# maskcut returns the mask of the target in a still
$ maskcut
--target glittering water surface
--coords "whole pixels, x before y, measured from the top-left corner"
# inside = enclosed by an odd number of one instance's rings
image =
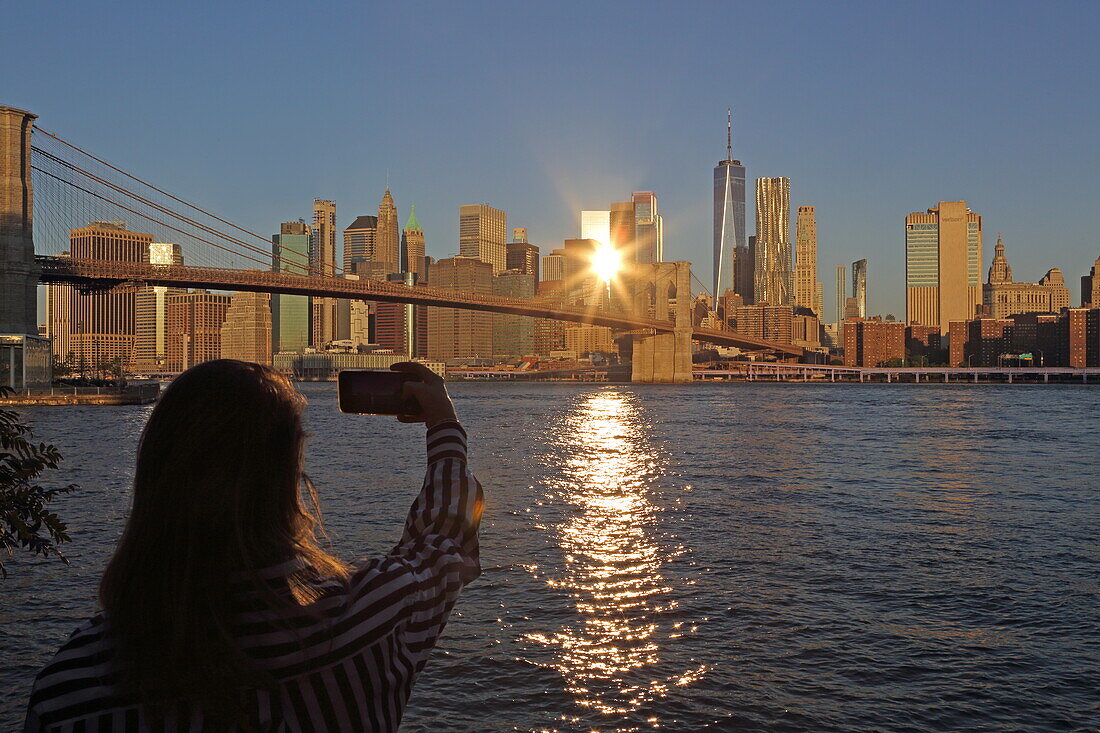
[[[739,730],[1095,730],[1100,724],[1100,388],[985,385],[724,385],[660,386],[458,384],[451,390],[471,435],[472,465],[486,486],[488,500],[483,526],[483,576],[468,588],[411,700],[404,727],[408,731]],[[39,438],[57,443],[65,455],[66,478],[83,487],[58,507],[72,525],[71,567],[17,557],[0,589],[0,731],[18,727],[31,677],[94,605],[95,584],[122,526],[136,440],[150,407],[29,409]],[[381,553],[397,539],[402,518],[420,482],[423,448],[418,430],[383,418],[342,416],[336,409],[333,384],[302,385],[309,400],[309,471],[322,491],[327,523],[337,550],[348,557]]]

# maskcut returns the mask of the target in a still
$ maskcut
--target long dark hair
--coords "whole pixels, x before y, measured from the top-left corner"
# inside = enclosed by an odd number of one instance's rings
[[[290,578],[291,603],[312,601],[309,578],[319,576],[347,577],[347,567],[320,547],[315,536],[320,521],[316,494],[302,470],[305,437],[301,417],[304,400],[287,378],[269,367],[235,360],[217,360],[199,364],[180,375],[165,389],[144,430],[137,455],[132,510],[123,534],[100,584],[100,598],[116,648],[116,668],[124,690],[157,707],[178,700],[197,704],[210,716],[240,718],[240,690],[245,687],[263,684],[265,677],[250,665],[232,637],[233,584],[250,577],[258,588],[263,585],[256,571],[267,565],[297,558],[304,569]]]

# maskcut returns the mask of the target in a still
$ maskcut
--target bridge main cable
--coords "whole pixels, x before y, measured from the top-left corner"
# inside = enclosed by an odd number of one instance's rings
[[[116,185],[64,160],[38,148],[31,148],[38,154],[126,196],[133,198],[155,210],[181,220],[201,230],[239,244],[249,250],[265,256],[270,254],[266,251],[237,239],[206,225],[172,211],[154,202]],[[172,228],[176,231],[209,244],[207,241],[188,233],[170,226],[164,221],[135,212],[119,203],[91,192],[78,186],[73,186],[83,191],[145,218],[155,223]],[[57,176],[51,174],[32,164],[33,169],[62,182],[69,183]],[[261,262],[244,254],[222,247],[227,251],[238,256]]]
[[[58,157],[36,146],[32,146],[32,150],[69,169],[141,202],[161,212],[265,256],[270,256],[270,252],[182,215],[101,178],[83,168]],[[105,166],[110,169],[216,221],[257,239],[269,247],[271,242],[266,238],[209,212],[119,168],[81,148],[36,125],[35,130],[44,134],[71,149]],[[308,253],[299,251],[287,246],[281,246],[287,251],[301,256],[309,261]],[[147,220],[169,226],[164,222],[144,215]],[[194,236],[173,227],[168,227],[187,236]],[[218,247],[233,254],[240,254],[224,247]],[[343,272],[343,268],[337,267],[334,262],[334,271]],[[102,197],[96,197],[109,203],[117,203]],[[70,183],[56,176],[50,176],[60,181]],[[92,193],[78,186],[73,186],[87,193]],[[213,244],[198,237],[193,237],[208,244]],[[268,261],[261,263],[267,266],[271,265]],[[240,256],[257,261],[242,254]],[[39,172],[49,174],[39,168]]]
[[[64,179],[39,167],[32,165],[32,169],[40,173],[89,195],[149,221],[177,232],[185,236],[223,250],[238,257],[255,262],[266,267],[270,267],[270,261],[260,260],[190,233],[138,211],[130,208],[119,202],[110,199],[70,181]]]

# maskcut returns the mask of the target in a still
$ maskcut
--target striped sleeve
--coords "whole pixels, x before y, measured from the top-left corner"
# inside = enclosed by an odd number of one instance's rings
[[[467,467],[467,433],[457,421],[444,421],[427,430],[427,470],[422,490],[410,510],[401,540],[390,555],[409,568],[415,580],[416,590],[406,630],[408,651],[416,670],[420,669],[442,630],[463,586],[480,575],[478,528],[483,508],[483,495],[480,483]]]

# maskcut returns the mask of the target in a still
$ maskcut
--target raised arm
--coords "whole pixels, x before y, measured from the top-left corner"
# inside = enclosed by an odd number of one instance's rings
[[[478,529],[483,507],[482,486],[467,466],[467,433],[459,423],[442,379],[420,364],[406,363],[393,368],[417,374],[422,381],[406,383],[406,394],[415,398],[421,407],[420,414],[398,417],[404,422],[425,422],[428,427],[426,435],[427,468],[422,489],[411,507],[401,539],[389,556],[408,566],[416,582],[417,591],[404,638],[419,671],[442,630],[463,586],[480,575]]]

